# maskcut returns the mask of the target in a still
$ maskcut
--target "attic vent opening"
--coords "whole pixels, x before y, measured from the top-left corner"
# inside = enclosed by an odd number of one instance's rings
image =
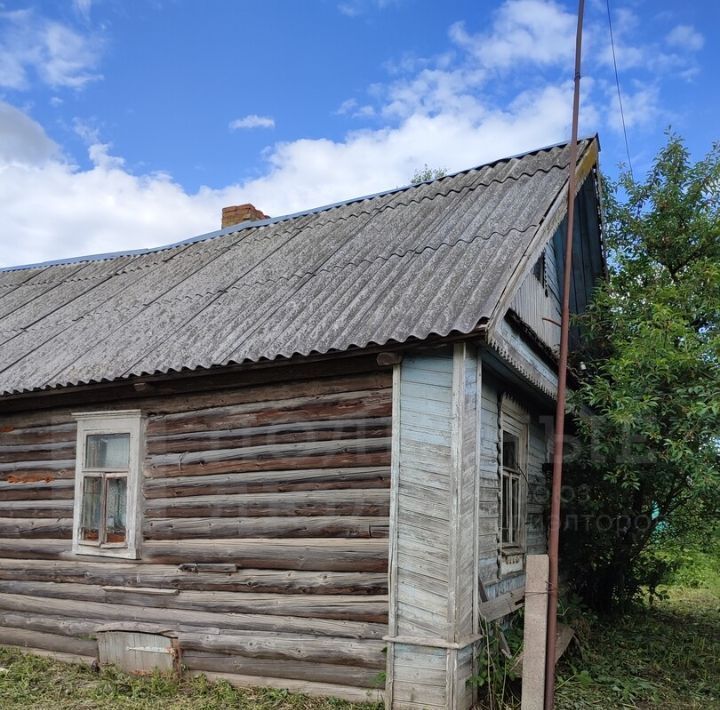
[[[261,221],[270,217],[249,203],[239,205],[229,206],[222,209],[222,220],[221,224],[223,229],[241,223],[251,221]]]
[[[546,253],[544,250],[533,267],[533,273],[536,279],[539,281],[543,288],[547,297],[548,293],[546,270]]]

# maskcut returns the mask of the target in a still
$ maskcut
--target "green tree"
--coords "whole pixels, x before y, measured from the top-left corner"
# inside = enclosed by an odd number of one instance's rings
[[[429,168],[426,163],[423,168],[416,170],[411,179],[411,184],[418,184],[424,182],[441,178],[447,175],[445,168],[434,168],[436,169]]]
[[[653,586],[661,580],[666,563],[653,552],[664,536],[708,533],[720,513],[720,147],[716,144],[705,159],[693,164],[682,140],[671,134],[644,181],[637,183],[627,171],[606,192],[606,243],[609,259],[609,279],[598,289],[591,308],[581,320],[587,345],[575,354],[573,365],[580,383],[571,400],[579,438],[567,464],[565,480],[572,494],[566,497],[562,558],[574,588],[596,609],[627,601],[645,584]]]

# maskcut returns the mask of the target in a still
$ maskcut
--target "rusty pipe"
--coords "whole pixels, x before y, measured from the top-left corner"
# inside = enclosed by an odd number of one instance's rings
[[[550,526],[548,547],[549,561],[549,571],[544,706],[545,710],[552,710],[554,706],[555,676],[555,661],[557,641],[557,612],[559,565],[559,537],[566,397],[569,341],[570,297],[575,208],[575,196],[577,189],[577,164],[582,35],[584,8],[584,0],[579,0],[575,53],[574,89],[572,116],[572,133],[569,148],[568,213],[565,252],[563,292],[557,399],[555,422]]]

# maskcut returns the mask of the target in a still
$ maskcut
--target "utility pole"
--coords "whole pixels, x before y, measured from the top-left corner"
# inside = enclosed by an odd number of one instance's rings
[[[552,489],[548,552],[549,556],[549,585],[545,681],[545,710],[552,710],[554,706],[555,674],[555,662],[557,634],[558,570],[560,514],[564,441],[564,431],[569,341],[570,298],[575,207],[578,129],[581,67],[582,30],[584,11],[584,0],[579,0],[575,55],[574,92],[572,116],[572,131],[569,149],[569,163],[567,225],[564,268],[563,293],[556,415],[555,421]]]

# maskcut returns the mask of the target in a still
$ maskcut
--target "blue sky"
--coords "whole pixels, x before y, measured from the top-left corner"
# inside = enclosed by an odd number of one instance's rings
[[[249,201],[274,216],[406,184],[415,170],[425,164],[453,171],[569,138],[576,2],[541,0],[260,0],[49,0],[45,2],[0,2],[0,266],[168,243],[218,228],[221,206]],[[714,35],[720,23],[720,3],[668,0],[610,0],[633,168],[644,173],[670,125],[686,138],[694,157],[700,158],[718,137],[717,45]],[[605,0],[587,0],[583,77],[582,133],[600,132],[603,170],[612,175],[625,156],[610,51]]]

